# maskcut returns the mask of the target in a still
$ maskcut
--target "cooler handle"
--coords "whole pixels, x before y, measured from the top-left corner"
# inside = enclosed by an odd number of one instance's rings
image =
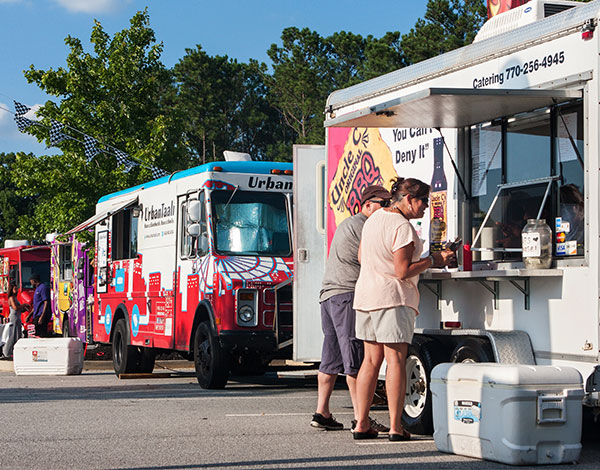
[[[537,401],[537,424],[562,423],[566,423],[566,414],[565,397],[562,395],[538,394]]]

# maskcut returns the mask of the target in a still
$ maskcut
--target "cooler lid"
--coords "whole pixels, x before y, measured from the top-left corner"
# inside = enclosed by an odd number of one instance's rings
[[[568,385],[582,387],[583,383],[582,377],[578,370],[571,367],[530,365],[484,363],[443,363],[434,368],[431,375],[432,381],[459,382],[477,382],[483,385],[526,386],[538,385],[542,386],[555,385]]]

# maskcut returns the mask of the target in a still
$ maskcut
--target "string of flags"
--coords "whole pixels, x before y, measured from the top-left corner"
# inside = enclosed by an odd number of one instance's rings
[[[50,146],[55,146],[67,140],[71,140],[83,144],[85,158],[89,161],[100,153],[107,153],[115,156],[118,164],[123,166],[126,172],[137,166],[140,166],[151,170],[152,177],[155,179],[170,175],[166,170],[152,166],[147,166],[134,161],[131,158],[128,154],[114,147],[105,144],[101,144],[98,140],[74,128],[52,119],[49,131],[49,137]],[[32,108],[13,100],[15,108],[14,119],[17,127],[20,132],[24,132],[31,126],[36,125],[46,127],[46,126],[37,121],[24,117]],[[82,135],[83,141],[63,132],[65,127]]]

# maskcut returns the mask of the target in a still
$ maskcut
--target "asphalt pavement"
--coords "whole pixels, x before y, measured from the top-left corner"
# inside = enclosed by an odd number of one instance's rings
[[[16,376],[11,372],[0,372],[0,410],[2,437],[0,448],[0,469],[104,469],[167,470],[210,469],[341,468],[358,469],[459,468],[470,469],[511,468],[497,463],[438,452],[430,436],[417,436],[409,442],[390,443],[384,436],[372,441],[354,441],[349,430],[329,432],[312,428],[308,425],[316,403],[316,381],[312,378],[281,377],[273,367],[264,377],[233,377],[225,390],[204,390],[199,387],[188,362],[167,361],[158,363],[157,371],[172,371],[170,377],[121,380],[110,370],[102,369],[111,363],[87,365],[83,374],[76,376]],[[332,411],[337,418],[348,426],[353,415],[347,390],[341,380],[332,397]],[[600,469],[600,445],[595,441],[585,442],[578,469]],[[381,422],[388,422],[387,410],[377,409],[371,414]],[[561,464],[552,469],[567,468]]]

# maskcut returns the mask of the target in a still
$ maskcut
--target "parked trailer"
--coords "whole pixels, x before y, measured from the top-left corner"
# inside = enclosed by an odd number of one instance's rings
[[[432,433],[430,371],[438,362],[486,362],[563,365],[578,368],[587,384],[584,403],[600,412],[600,313],[599,213],[600,81],[598,20],[600,16],[600,3],[530,2],[510,14],[521,23],[506,24],[501,15],[491,20],[505,32],[494,34],[494,26],[484,27],[487,38],[465,47],[331,94],[327,100],[326,117],[327,150],[312,150],[314,160],[326,160],[327,173],[315,188],[326,187],[327,238],[329,242],[340,220],[358,211],[357,200],[362,187],[378,180],[388,183],[392,176],[415,177],[432,184],[430,211],[421,221],[411,221],[432,250],[439,249],[443,242],[460,237],[472,246],[472,271],[461,257],[459,269],[431,270],[421,275],[419,286],[421,297],[416,333],[407,360],[408,385],[403,421],[409,432]],[[524,270],[521,231],[528,218],[545,218],[552,231],[552,268]],[[309,257],[313,245],[302,245],[298,234],[298,249],[306,253],[297,262],[296,285],[303,286],[302,272],[322,272],[323,258]],[[318,357],[320,332],[315,322],[311,341],[298,341],[297,357]],[[304,297],[296,292],[295,317],[299,332],[306,328]],[[516,27],[534,13],[543,16],[544,12],[557,14]],[[298,179],[304,168],[300,165],[294,169]],[[309,224],[315,225],[319,220],[317,214]],[[309,308],[315,311],[316,295]]]
[[[51,295],[53,326],[54,333],[66,337],[77,337],[84,343],[92,343],[92,315],[94,295],[94,269],[91,262],[93,258],[93,250],[90,259],[90,251],[87,244],[78,240],[75,234],[67,236],[55,236],[51,243]]]
[[[292,330],[291,282],[292,274],[291,205],[292,185],[292,165],[287,163],[240,161],[210,163],[103,197],[98,202],[94,216],[70,232],[74,233],[96,225],[96,281],[94,299],[93,338],[96,342],[112,344],[115,374],[152,371],[157,351],[178,351],[194,360],[198,381],[203,388],[224,388],[230,372],[264,372],[270,359],[290,350]]]

